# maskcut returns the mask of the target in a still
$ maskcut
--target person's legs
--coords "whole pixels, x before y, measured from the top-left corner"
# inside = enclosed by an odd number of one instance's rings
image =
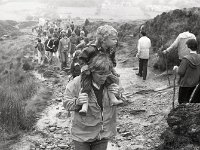
[[[191,103],[200,103],[200,83],[197,87],[191,100]]]
[[[143,60],[139,58],[139,71],[136,75],[140,76],[141,78],[142,76],[142,70],[143,66],[142,68],[143,64]]]
[[[82,142],[74,141],[75,149],[76,150],[91,150],[90,145],[90,143],[86,142]]]
[[[52,63],[53,52],[49,52],[49,64],[53,64]]]
[[[142,71],[143,80],[146,80],[147,73],[147,69],[148,59],[143,59],[143,73]]]
[[[195,88],[196,87],[179,87],[179,93],[178,100],[179,104],[185,103],[189,103],[190,98],[192,93]]]
[[[99,140],[91,143],[91,150],[106,150],[107,149],[108,141],[109,140],[103,139],[101,140]]]
[[[69,67],[69,63],[68,60],[69,62],[68,56],[68,52],[65,51],[65,63],[66,67]]]
[[[62,70],[66,67],[65,60],[65,52],[61,52],[60,55],[61,69]]]
[[[41,63],[42,56],[40,51],[38,49],[38,64],[42,64]]]

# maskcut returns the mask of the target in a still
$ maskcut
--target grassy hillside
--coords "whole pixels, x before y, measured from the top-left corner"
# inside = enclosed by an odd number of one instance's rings
[[[7,34],[6,35],[19,31],[18,30],[15,26],[15,25],[19,24],[15,21],[9,20],[7,20],[3,21],[5,20],[0,20],[0,36]]]

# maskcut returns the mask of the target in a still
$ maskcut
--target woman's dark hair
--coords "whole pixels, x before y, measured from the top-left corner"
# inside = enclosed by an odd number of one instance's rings
[[[195,39],[189,39],[186,43],[186,44],[188,47],[189,48],[193,51],[196,51],[198,47],[197,42]]]

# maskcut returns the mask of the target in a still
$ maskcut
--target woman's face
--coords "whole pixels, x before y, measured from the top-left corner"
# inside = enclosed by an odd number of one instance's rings
[[[104,41],[105,46],[110,47],[115,47],[117,44],[117,40],[118,40],[117,36],[111,36],[107,37]]]
[[[112,72],[106,71],[94,71],[93,73],[92,71],[92,76],[93,80],[96,84],[100,86],[100,85],[104,84],[107,78],[111,73]]]

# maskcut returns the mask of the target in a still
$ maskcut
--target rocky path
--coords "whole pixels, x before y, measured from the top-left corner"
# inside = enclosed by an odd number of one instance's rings
[[[165,89],[167,82],[168,81],[154,80],[155,74],[149,70],[148,79],[144,82],[138,77],[135,74],[137,70],[133,70],[133,68],[122,68],[118,67],[117,71],[121,76],[120,78],[122,86],[124,87],[126,96],[127,96],[129,101],[128,105],[118,108],[118,126],[117,128],[118,134],[115,139],[109,143],[108,150],[142,150],[153,149],[161,143],[160,136],[161,132],[163,132],[167,125],[166,120],[166,116],[169,112],[171,108],[172,89],[168,89],[159,91],[156,89]],[[21,138],[19,142],[12,146],[11,150],[39,150],[43,149],[50,150],[50,149],[57,150],[63,149],[67,150],[73,149],[71,142],[69,138],[69,132],[70,122],[71,118],[67,111],[62,107],[62,101],[61,101],[65,86],[68,80],[67,77],[61,76],[55,83],[55,78],[45,79],[40,78],[45,85],[54,90],[54,97],[49,100],[48,106],[43,112],[35,127],[34,131],[25,135]]]

